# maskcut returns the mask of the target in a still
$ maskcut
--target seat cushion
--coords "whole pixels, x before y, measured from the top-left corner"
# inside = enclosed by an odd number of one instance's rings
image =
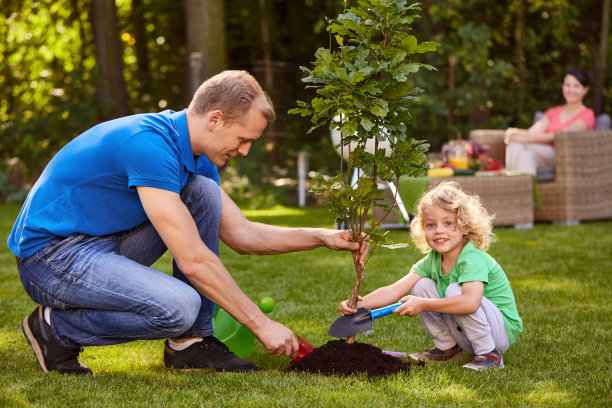
[[[549,166],[541,166],[537,168],[536,173],[536,181],[541,182],[554,181],[555,177],[555,167],[556,166],[553,165]]]
[[[611,128],[611,119],[609,115],[604,113],[602,113],[596,117],[595,126],[595,130],[610,130]]]

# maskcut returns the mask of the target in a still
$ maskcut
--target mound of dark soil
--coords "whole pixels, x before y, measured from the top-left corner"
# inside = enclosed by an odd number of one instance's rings
[[[404,361],[399,358],[385,354],[378,348],[368,344],[356,342],[350,344],[343,340],[333,340],[314,350],[300,361],[291,366],[286,370],[291,371],[315,373],[326,375],[348,376],[352,374],[359,374],[364,373],[371,377],[385,377],[402,371],[409,372],[412,364]]]

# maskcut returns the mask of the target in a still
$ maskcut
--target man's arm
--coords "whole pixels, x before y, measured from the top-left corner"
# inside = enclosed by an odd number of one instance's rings
[[[358,253],[363,263],[369,246],[364,241],[360,250],[359,244],[351,241],[351,233],[346,230],[335,230],[319,228],[289,228],[269,225],[248,220],[229,196],[221,189],[222,209],[220,232],[220,237],[229,247],[242,254],[276,254],[314,249],[323,246],[336,250],[351,250],[356,257]]]
[[[282,325],[269,319],[241,290],[217,256],[207,248],[200,238],[195,222],[178,194],[169,191],[148,187],[137,187],[138,194],[148,217],[168,248],[179,268],[199,292],[223,308],[239,322],[249,328],[270,354],[295,356],[299,346],[295,337],[291,331]]]

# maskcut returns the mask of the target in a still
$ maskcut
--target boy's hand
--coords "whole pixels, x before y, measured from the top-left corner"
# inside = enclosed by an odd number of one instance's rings
[[[409,295],[402,298],[401,301],[405,303],[392,312],[401,316],[408,316],[412,317],[416,316],[424,310],[424,299],[416,296]]]
[[[342,301],[338,308],[341,315],[353,314],[357,313],[357,309],[353,309],[348,307],[349,300]],[[362,298],[363,297],[358,296],[358,305]]]

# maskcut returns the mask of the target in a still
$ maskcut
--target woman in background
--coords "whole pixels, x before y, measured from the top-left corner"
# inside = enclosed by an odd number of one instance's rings
[[[581,70],[573,69],[565,74],[562,87],[562,93],[566,103],[548,109],[540,119],[528,129],[510,128],[506,129],[504,141],[507,145],[506,150],[506,169],[519,171],[536,176],[536,167],[553,165],[555,152],[554,147],[554,134],[558,131],[576,131],[593,130],[595,125],[595,116],[593,110],[584,106],[583,100],[589,90],[587,77]]]

